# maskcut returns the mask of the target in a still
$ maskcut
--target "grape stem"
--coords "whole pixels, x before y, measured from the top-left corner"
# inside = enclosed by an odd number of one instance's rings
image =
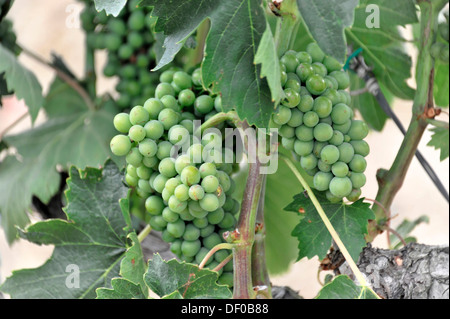
[[[233,121],[231,122],[236,123],[239,121],[239,117],[235,111],[231,111],[226,113],[225,112],[221,112],[216,114],[203,123],[194,133],[194,136],[206,130],[206,129],[214,127],[223,122],[228,121]]]
[[[152,229],[152,228],[148,223],[143,230],[138,234],[138,239],[139,243],[143,243],[142,242],[150,233]]]
[[[79,82],[54,65],[21,45],[18,46],[22,52],[36,61],[54,70],[57,76],[71,87],[81,96],[85,103],[87,107],[91,110],[95,110],[95,104],[91,98],[86,90],[81,86]]]
[[[301,174],[297,169],[290,158],[283,154],[279,153],[279,155],[284,161],[292,171],[303,187],[306,191],[313,204],[326,227],[336,244],[339,248],[342,254],[346,260],[353,273],[355,277],[358,281],[361,286],[365,287],[370,290],[372,290],[349,253],[347,249],[325,213],[322,207],[308,184]],[[374,295],[378,295],[375,292]]]
[[[223,249],[227,249],[230,250],[234,248],[234,244],[226,243],[222,243],[213,247],[205,256],[199,265],[199,269],[203,269],[209,259],[218,251]]]

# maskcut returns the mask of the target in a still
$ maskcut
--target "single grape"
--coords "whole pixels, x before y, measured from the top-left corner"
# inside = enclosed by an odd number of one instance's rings
[[[154,140],[150,139],[147,138],[140,142],[138,147],[141,154],[145,157],[153,157],[156,155],[158,147]]]
[[[287,149],[292,151],[294,150],[294,146],[296,139],[297,138],[288,138],[282,137],[281,142],[283,147]]]
[[[178,200],[176,196],[175,195],[171,195],[168,201],[168,207],[173,211],[177,213],[180,213],[187,207],[188,203],[189,202]]]
[[[286,97],[282,102],[282,104],[290,108],[293,108],[297,106],[300,102],[300,95],[298,92],[291,88],[286,88],[284,91]]]
[[[180,112],[180,106],[178,103],[178,102],[174,96],[168,95],[164,95],[166,96],[161,97],[160,101],[164,106],[165,108],[169,108],[174,110],[178,112]]]
[[[329,187],[330,192],[335,196],[341,198],[348,196],[351,193],[352,189],[352,184],[351,180],[347,177],[334,177],[331,181]]]
[[[179,186],[181,183],[181,181],[179,177],[180,176],[176,176],[168,179],[165,184],[165,189],[167,189],[170,195],[173,195],[177,186]]]
[[[140,153],[138,148],[134,147],[135,148],[131,148],[130,152],[126,155],[126,162],[136,167],[138,167],[143,164],[142,163],[143,156]]]
[[[180,118],[179,113],[178,113],[172,109],[164,109],[159,113],[158,118],[158,120],[162,123],[166,131],[167,130],[168,130],[173,126],[179,123]]]
[[[155,95],[157,99],[161,99],[163,96],[168,95],[175,96],[175,92],[173,87],[168,83],[162,83],[158,84],[155,90]]]
[[[194,106],[196,110],[202,114],[206,114],[210,112],[214,109],[214,101],[212,97],[208,95],[200,95],[202,96],[198,96],[194,103]]]
[[[288,52],[282,56],[280,60],[283,65],[285,65],[287,74],[288,73],[291,72],[295,72],[296,69],[299,64],[299,60],[297,58],[295,54]]]
[[[123,156],[127,155],[130,151],[132,146],[131,142],[128,136],[122,135],[116,135],[111,139],[110,146],[111,151],[114,155],[119,156]]]
[[[329,116],[332,113],[333,107],[331,100],[329,98],[322,96],[316,98],[314,102],[313,111],[317,113],[320,118],[325,118]]]
[[[301,157],[300,162],[301,167],[305,169],[306,170],[312,170],[317,167],[318,160],[316,156],[314,154],[310,153],[309,155]]]
[[[315,62],[323,62],[325,55],[324,53],[317,43],[313,42],[307,45],[306,52],[309,53],[312,58],[312,61]]]
[[[295,129],[292,127],[288,125],[283,125],[279,130],[279,135],[286,138],[291,138],[295,136]]]
[[[310,112],[306,112],[303,116],[303,124],[311,128],[315,127],[319,122],[319,117],[317,113],[313,111],[308,111]]]
[[[161,197],[160,196],[152,195],[146,199],[145,204],[146,211],[151,215],[155,216],[157,215],[161,215],[165,206],[163,201]]]
[[[341,145],[344,141],[344,136],[340,131],[334,130],[332,138],[328,141],[331,144],[337,146]]]
[[[335,163],[334,163],[331,168],[333,174],[337,177],[345,177],[347,176],[349,172],[349,168],[347,164],[343,162],[339,161]]]
[[[342,198],[334,195],[330,192],[330,191],[329,189],[326,193],[326,198],[332,203],[337,203],[342,202]]]
[[[353,141],[353,140],[349,142],[353,147],[355,152],[355,154],[363,155],[361,156],[366,157],[370,152],[370,147],[366,141],[362,140],[357,140]]]
[[[189,196],[192,200],[197,201],[203,199],[204,195],[205,197],[205,192],[203,188],[200,185],[196,184],[194,185],[192,185],[189,189]]]
[[[314,106],[314,101],[315,101],[312,96],[308,95],[302,95],[301,98],[301,100],[298,106],[297,107],[301,112],[305,113],[312,110]]]
[[[327,74],[324,78],[325,81],[327,85],[327,90],[330,89],[337,90],[338,88],[338,83],[336,79],[335,78],[328,75]]]
[[[297,93],[299,93],[301,85],[301,82],[299,78],[296,74],[297,73],[290,73],[288,74],[287,75],[287,79],[283,86],[284,86],[285,90],[288,89],[292,90]]]
[[[333,72],[334,71],[339,71],[342,69],[343,65],[338,61],[334,58],[330,56],[326,56],[323,61],[323,63],[326,67],[329,73]]]
[[[338,146],[338,148],[340,153],[339,160],[345,163],[350,163],[354,156],[354,150],[352,145],[347,142],[345,142]]]
[[[161,174],[160,174],[155,177],[151,186],[159,193],[162,193],[165,187],[165,185],[169,178]]]
[[[130,129],[128,135],[129,137],[132,141],[139,142],[145,139],[146,135],[146,132],[144,128],[140,125],[133,125]]]
[[[202,178],[204,178],[210,175],[216,175],[217,171],[216,165],[212,163],[203,163],[199,168],[200,173]]]
[[[331,172],[331,165],[324,162],[320,159],[319,160],[317,166],[320,171],[325,172]]]
[[[190,159],[188,155],[184,154],[183,154],[179,156],[178,156],[175,162],[175,168],[177,172],[177,173],[181,175],[182,170],[186,167],[191,165]]]
[[[354,155],[352,160],[350,161],[349,166],[352,171],[352,172],[359,173],[363,173],[365,170],[367,166],[367,163],[363,156],[357,154],[355,155]]]
[[[353,191],[348,195],[347,194],[347,199],[352,202],[353,202],[357,201],[360,197],[362,193],[361,189],[354,188],[356,189],[351,190]]]
[[[314,73],[319,75],[323,77],[327,76],[328,72],[327,69],[322,63],[318,62],[314,62],[312,65],[312,67],[314,71]]]
[[[323,142],[315,141],[314,144],[313,151],[312,151],[315,156],[319,158],[320,158],[320,154],[322,150],[328,144],[327,142]]]
[[[205,194],[205,196],[199,201],[201,208],[209,212],[211,212],[219,208],[220,206],[219,200],[217,196],[214,194]]]
[[[305,114],[297,109],[292,109],[291,112],[291,117],[287,124],[288,125],[294,128],[295,128],[303,124],[303,115]]]
[[[218,178],[212,175],[211,175],[204,177],[201,183],[201,185],[205,192],[209,193],[213,193],[216,192],[219,186],[219,182]]]
[[[301,51],[296,53],[296,56],[300,63],[312,63],[312,58],[310,54],[305,51]]]
[[[350,79],[348,73],[344,71],[334,71],[329,74],[329,75],[337,80],[338,84],[338,89],[340,90],[344,90],[348,88],[350,84]]]
[[[145,124],[144,129],[146,133],[146,137],[156,141],[161,138],[164,133],[164,127],[162,123],[156,120],[151,120]]]
[[[203,246],[209,250],[213,248],[217,245],[221,243],[222,243],[222,241],[218,233],[212,233],[212,234],[208,236],[203,238]]]
[[[329,185],[334,176],[330,173],[329,172],[325,172],[319,171],[314,176],[313,183],[315,188],[319,191],[325,191],[329,189]]]
[[[118,53],[118,57],[123,60],[127,60],[130,59],[133,54],[134,50],[132,46],[128,44],[124,44],[119,48]]]
[[[349,120],[343,124],[334,124],[333,127],[334,129],[339,131],[344,134],[347,134],[349,131],[352,124],[352,120]]]
[[[314,70],[311,64],[309,63],[300,63],[295,72],[300,79],[302,83],[306,82],[307,79],[314,74]]]
[[[160,163],[159,164],[158,169],[161,174],[168,178],[174,177],[177,173],[175,169],[175,160],[172,158],[171,157],[167,157],[167,158],[162,159]]]
[[[331,113],[331,117],[333,121],[333,123],[341,125],[345,123],[349,120],[350,120],[353,113],[350,107],[343,103],[339,103],[333,107],[333,109]]]
[[[323,123],[318,123],[314,128],[313,134],[315,139],[320,142],[325,142],[330,140],[333,136],[333,129],[329,124]]]
[[[218,208],[218,209],[209,213],[208,213],[207,217],[209,224],[215,225],[220,223],[224,219],[225,213],[223,209],[222,208]]]
[[[295,134],[298,140],[306,142],[308,141],[312,141],[314,139],[314,135],[313,128],[309,127],[308,127],[305,125],[301,125],[295,129]]]
[[[168,139],[172,144],[177,145],[181,145],[188,142],[190,138],[190,134],[189,132],[184,126],[180,125],[174,125],[169,129],[168,134]]]
[[[314,74],[313,73],[306,81],[306,86],[309,92],[314,95],[319,95],[325,92],[327,88],[326,84],[324,80],[320,75]]]
[[[350,136],[351,140],[363,140],[368,135],[369,131],[369,129],[367,125],[364,121],[358,120],[353,120],[351,124],[351,126],[347,134],[348,135]]]
[[[226,213],[225,213],[224,217],[220,223],[218,225],[220,228],[225,229],[229,229],[235,226],[236,220],[234,216],[230,213],[228,212]]]
[[[366,176],[362,173],[351,172],[350,176],[349,176],[353,186],[353,188],[362,188],[366,183]]]
[[[273,120],[276,124],[281,125],[288,123],[291,118],[292,113],[290,108],[286,107],[287,106],[280,105],[278,108],[277,112],[273,114]]]
[[[128,25],[131,30],[139,31],[143,29],[145,26],[145,15],[143,11],[141,10],[137,10],[132,13],[128,19]]]
[[[182,170],[181,175],[181,179],[182,183],[188,186],[191,186],[195,184],[199,184],[201,176],[199,171],[196,167],[192,166],[187,166]]]
[[[187,73],[183,71],[178,71],[173,74],[173,82],[182,90],[187,89],[192,87],[192,77]]]
[[[183,235],[183,239],[187,241],[194,241],[200,238],[200,229],[195,226],[196,225],[191,224],[187,224]]]
[[[182,107],[188,107],[193,105],[195,101],[195,94],[192,90],[188,89],[185,89],[181,91],[178,96],[178,101]]]
[[[169,223],[173,223],[177,221],[180,217],[180,215],[179,214],[172,211],[169,207],[165,207],[161,215],[165,221]]]
[[[149,223],[152,228],[157,231],[162,231],[166,228],[168,224],[164,219],[162,216],[158,215],[159,216],[154,216],[150,219]]]
[[[330,164],[329,165],[333,164],[339,160],[340,153],[339,148],[333,145],[326,145],[322,150],[320,155],[320,159],[326,164]]]

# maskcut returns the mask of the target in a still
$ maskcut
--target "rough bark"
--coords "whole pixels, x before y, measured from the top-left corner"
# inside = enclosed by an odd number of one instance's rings
[[[366,247],[360,256],[358,266],[376,293],[386,299],[449,299],[449,246],[432,246],[414,243],[412,243],[398,250],[389,250]],[[347,263],[343,263],[339,268],[340,273],[352,276]]]

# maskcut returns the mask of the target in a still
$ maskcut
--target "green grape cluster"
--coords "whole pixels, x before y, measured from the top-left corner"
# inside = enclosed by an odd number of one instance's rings
[[[121,112],[114,117],[114,127],[121,133],[112,138],[110,145],[113,153],[118,156],[125,156],[127,163],[125,181],[128,186],[134,188],[139,196],[145,199],[146,219],[154,230],[161,231],[163,240],[170,243],[171,251],[182,260],[199,264],[210,250],[218,244],[224,242],[223,233],[234,229],[236,221],[235,215],[239,209],[239,202],[232,197],[236,186],[231,176],[233,172],[233,163],[222,162],[223,154],[217,154],[219,134],[205,134],[201,139],[196,137],[194,120],[204,120],[221,110],[221,96],[214,97],[205,92],[201,85],[200,68],[191,74],[181,71],[168,70],[161,73],[160,82],[156,87],[154,96],[146,100],[143,104],[132,107],[129,113]],[[205,267],[213,269],[231,253],[226,250],[219,250],[208,261]],[[232,286],[232,263],[230,262],[220,270],[219,282]]]
[[[337,60],[330,56],[326,56],[316,43],[310,43],[304,52],[287,51],[280,59],[282,84],[284,89],[285,97],[271,121],[273,126],[278,128],[282,144],[285,148],[294,152],[299,157],[301,166],[309,174],[314,177],[314,187],[320,191],[326,191],[327,197],[330,201],[336,202],[345,197],[352,201],[357,200],[361,194],[361,188],[367,183],[364,173],[367,164],[365,158],[369,154],[370,148],[364,139],[368,134],[369,130],[367,124],[363,121],[354,119],[353,111],[350,106],[351,96],[346,90],[349,86],[349,77]]]
[[[115,87],[119,95],[116,102],[123,110],[131,105],[142,105],[145,101],[141,97],[153,96],[155,87],[158,83],[159,73],[150,71],[155,65],[155,53],[153,49],[154,39],[151,27],[156,20],[150,17],[151,9],[138,6],[139,0],[130,0],[117,17],[107,16],[104,11],[97,12],[92,1],[88,2],[80,16],[82,27],[86,32],[87,42],[93,49],[107,49],[107,62],[103,69],[103,74],[107,77],[118,76],[119,80]]]

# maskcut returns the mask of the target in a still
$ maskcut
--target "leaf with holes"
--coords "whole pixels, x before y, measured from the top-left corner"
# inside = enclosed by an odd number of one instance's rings
[[[128,206],[119,203],[127,196],[128,190],[122,182],[123,176],[117,167],[112,161],[108,161],[102,170],[93,168],[82,170],[71,167],[66,194],[68,205],[64,208],[68,221],[57,219],[44,221],[31,225],[24,231],[20,232],[21,237],[35,244],[55,246],[52,256],[45,264],[37,268],[14,271],[1,287],[2,292],[10,294],[12,298],[26,299],[31,298],[96,298],[95,289],[99,287],[109,287],[112,278],[118,276],[120,263],[127,249],[127,229],[131,228],[125,221],[124,215],[130,213],[121,209]]]
[[[333,203],[329,202],[324,193],[316,191],[315,194],[325,213],[353,259],[357,261],[362,250],[366,246],[365,235],[367,232],[368,221],[374,218],[374,213],[370,208],[370,204],[366,203],[361,199],[350,205],[342,203]],[[285,208],[286,211],[298,212],[301,208],[304,212],[299,224],[293,229],[292,236],[297,237],[299,244],[298,246],[299,250],[298,261],[304,257],[311,258],[317,255],[321,260],[325,257],[332,244],[332,237],[322,220],[311,200],[302,193],[294,196],[294,201]]]

